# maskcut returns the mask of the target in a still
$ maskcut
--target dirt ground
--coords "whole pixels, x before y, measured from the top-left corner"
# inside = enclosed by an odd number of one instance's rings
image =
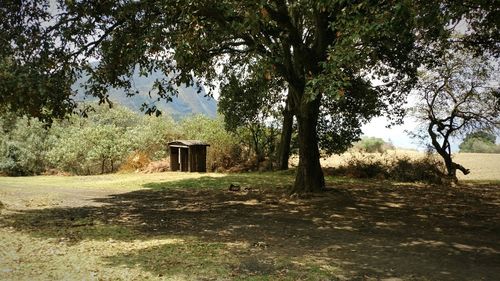
[[[252,186],[253,177],[244,180],[241,192],[231,192],[224,188],[209,188],[211,182],[220,182],[222,187],[231,182],[242,182],[238,175],[215,178],[209,176],[191,180],[201,188],[171,188],[182,185],[184,179],[173,182],[157,181],[126,189],[77,188],[69,186],[38,185],[32,187],[0,183],[0,201],[4,204],[0,218],[0,280],[45,280],[52,279],[107,280],[143,280],[387,280],[498,280],[500,273],[500,184],[468,184],[454,188],[372,181],[328,181],[330,191],[305,198],[289,197],[283,188]],[[73,264],[58,274],[56,262]],[[96,263],[75,267],[84,257]],[[127,269],[139,270],[133,275],[123,275]],[[94,273],[87,267],[100,267]],[[36,250],[25,244],[38,245]],[[74,258],[71,251],[81,253]],[[283,177],[285,183],[291,177]],[[46,261],[52,253],[54,258]]]

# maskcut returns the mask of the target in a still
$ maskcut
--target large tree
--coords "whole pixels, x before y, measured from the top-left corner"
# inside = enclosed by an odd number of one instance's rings
[[[469,174],[469,170],[453,160],[450,141],[455,137],[482,130],[494,132],[500,129],[500,112],[497,105],[499,101],[496,92],[500,87],[498,79],[498,62],[482,57],[472,58],[470,53],[454,52],[445,52],[435,67],[425,70],[422,74],[416,88],[417,102],[414,109],[414,116],[423,124],[423,134],[430,138],[432,146],[443,159],[446,167],[449,180],[457,182],[456,171],[460,170],[463,174]]]
[[[92,75],[87,86],[87,92],[106,100],[108,87],[124,87],[131,96],[134,91],[130,78],[137,64],[144,75],[153,71],[163,71],[169,78],[155,83],[154,94],[167,99],[177,83],[196,84],[194,77],[203,77],[205,85],[212,86],[256,60],[269,67],[262,75],[279,78],[287,83],[289,90],[287,96],[298,124],[299,146],[299,159],[294,190],[299,192],[320,191],[325,185],[319,161],[317,124],[323,102],[337,98],[353,88],[375,93],[379,99],[397,107],[403,101],[405,90],[415,76],[420,51],[434,39],[446,37],[450,23],[471,19],[471,34],[497,35],[495,21],[490,15],[492,5],[485,1],[476,0],[470,5],[458,5],[453,1],[410,1],[404,0],[382,1],[359,0],[353,1],[334,0],[258,1],[203,0],[199,1],[186,0],[172,1],[151,0],[93,1],[57,1],[57,5],[38,4],[44,1],[11,1],[1,12],[5,18],[22,19],[11,23],[23,29],[25,23],[36,28],[32,34],[22,33],[15,38],[33,37],[43,52],[34,52],[32,60],[20,60],[20,54],[2,53],[2,66],[7,65],[7,74],[13,69],[34,66],[30,71],[40,76],[34,79],[50,90],[53,85],[66,89],[53,96],[47,91],[33,99],[50,115],[55,107],[51,102],[67,101],[61,108],[72,109],[69,87],[82,70]],[[11,110],[24,102],[2,90],[7,99],[2,100]],[[486,47],[498,47],[498,41],[466,36],[462,41],[478,40]],[[30,14],[31,8],[51,9],[52,18]],[[12,44],[13,39],[7,36],[7,46],[17,52],[26,42]],[[9,87],[15,93],[30,91]],[[99,61],[96,67],[91,66],[90,61]],[[369,81],[379,81],[376,87]],[[2,33],[9,33],[3,25]]]

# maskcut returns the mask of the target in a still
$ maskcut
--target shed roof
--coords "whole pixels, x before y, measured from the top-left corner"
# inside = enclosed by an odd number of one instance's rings
[[[175,140],[173,141],[168,143],[169,146],[175,145],[188,146],[211,146],[207,143],[199,140]]]

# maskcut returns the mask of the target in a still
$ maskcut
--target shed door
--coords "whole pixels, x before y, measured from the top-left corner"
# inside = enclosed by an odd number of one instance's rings
[[[189,157],[188,152],[188,148],[180,148],[180,165],[181,171],[189,171],[188,161]]]
[[[177,171],[180,169],[179,156],[179,148],[175,147],[171,147],[170,150],[170,159],[171,171]]]

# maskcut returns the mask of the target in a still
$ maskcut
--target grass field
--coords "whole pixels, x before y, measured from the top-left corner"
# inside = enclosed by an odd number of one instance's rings
[[[453,155],[455,163],[456,162],[471,170],[471,174],[464,175],[459,172],[457,176],[460,180],[471,181],[500,181],[500,154],[472,153],[457,153]],[[413,150],[389,150],[383,154],[376,153],[368,154],[371,157],[380,158],[384,157],[388,158],[393,157],[407,156],[413,158],[419,158],[425,156],[425,153]],[[322,160],[322,167],[337,167],[342,164],[351,157],[360,155],[357,153],[349,152],[339,156],[335,155]],[[292,163],[297,164],[297,159],[292,159]]]
[[[304,197],[288,197],[287,188],[294,180],[293,171],[275,173],[213,174],[164,173],[152,174],[121,174],[83,177],[69,176],[46,176],[10,178],[0,176],[0,280],[393,280],[496,280],[500,271],[500,184],[470,181],[456,188],[327,177],[328,192]],[[226,189],[231,184],[241,185],[241,191],[231,192]],[[475,163],[491,161],[482,159]]]

